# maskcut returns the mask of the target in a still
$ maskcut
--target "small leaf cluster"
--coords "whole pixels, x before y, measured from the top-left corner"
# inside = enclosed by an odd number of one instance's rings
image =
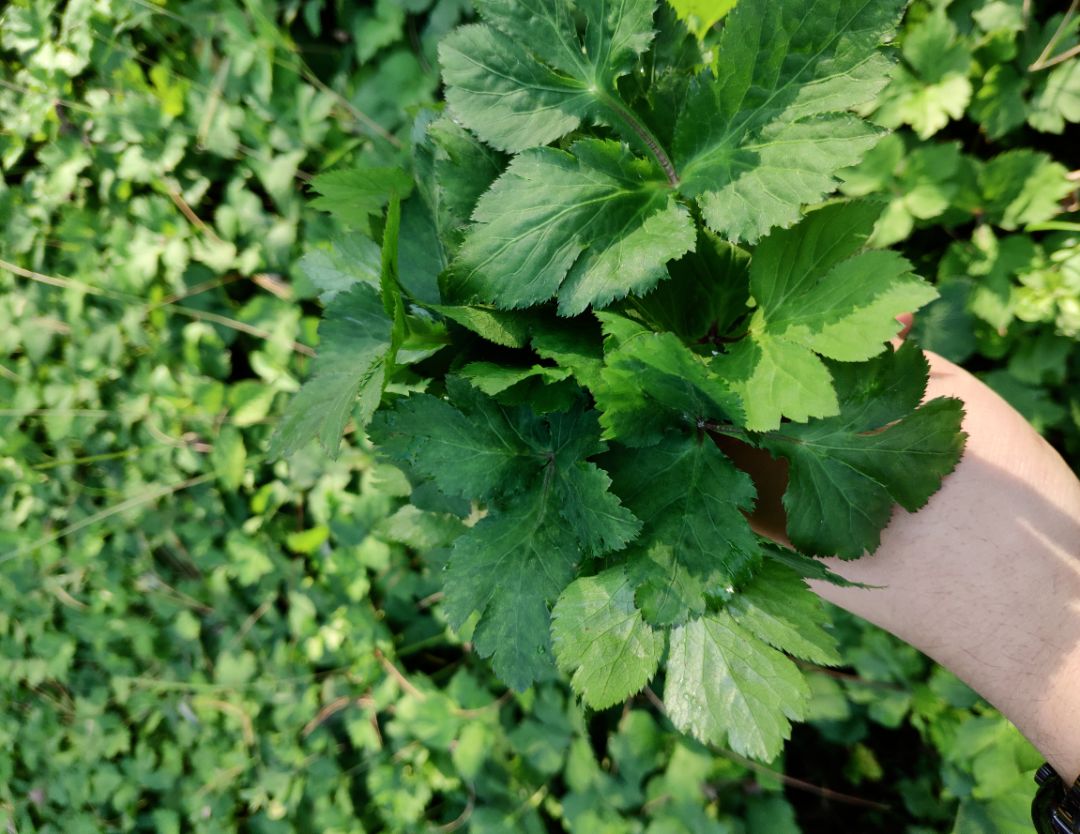
[[[928,366],[914,345],[892,351],[898,316],[937,297],[904,257],[871,244],[882,205],[870,200],[822,203],[848,169],[881,139],[881,131],[850,111],[879,93],[892,66],[885,50],[902,4],[743,0],[704,41],[691,34],[669,7],[647,0],[622,3],[482,1],[479,22],[456,29],[438,46],[447,107],[421,115],[414,130],[412,177],[395,168],[342,169],[316,179],[317,204],[360,231],[358,238],[305,266],[328,302],[314,375],[290,405],[275,447],[289,453],[316,436],[333,452],[351,419],[410,477],[418,505],[469,520],[453,547],[444,577],[448,622],[518,691],[565,673],[588,705],[601,709],[626,699],[662,673],[665,709],[677,727],[760,759],[774,758],[810,695],[792,656],[825,663],[836,661],[823,616],[804,579],[829,576],[811,555],[857,557],[876,548],[894,506],[920,509],[955,465],[963,445],[958,401],[922,403]],[[784,501],[793,551],[758,537],[745,518],[756,503],[756,486],[721,447],[732,442],[757,447],[789,467]]]
[[[909,60],[898,67],[872,118],[888,125],[907,124],[912,128],[886,137],[858,165],[840,173],[842,191],[852,197],[883,197],[888,204],[871,237],[877,245],[898,244],[942,294],[917,320],[915,333],[923,345],[975,370],[1069,456],[1080,452],[1080,369],[1075,341],[1080,333],[1080,292],[1077,169],[1080,163],[1072,144],[1058,137],[1080,114],[1076,107],[1080,65],[1076,35],[1080,22],[1074,9],[1059,10],[1020,2],[916,3],[909,10],[901,40],[903,44],[938,43],[934,56],[960,55],[973,94],[946,119],[935,116],[936,88],[928,76],[916,83]],[[903,90],[909,115],[898,122],[894,117]]]
[[[975,122],[989,139],[998,140],[1026,126],[1038,132],[1061,134],[1080,120],[1080,63],[1075,61],[1080,43],[1080,19],[1074,6],[1047,6],[1015,0],[980,3],[956,2],[949,0],[917,0],[909,11],[900,44],[902,59],[887,88],[863,112],[887,127],[909,126],[923,140],[965,116]]]

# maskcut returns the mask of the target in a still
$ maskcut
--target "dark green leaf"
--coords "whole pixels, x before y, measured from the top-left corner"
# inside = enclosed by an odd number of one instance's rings
[[[856,558],[876,549],[896,502],[912,513],[922,507],[956,465],[964,446],[960,427],[963,411],[960,400],[937,399],[919,407],[928,373],[928,364],[918,348],[909,343],[864,365],[832,365],[840,403],[840,415],[804,426],[786,425],[781,433],[761,438],[763,447],[789,461],[789,485],[784,497],[790,541],[806,553]]]
[[[798,219],[802,204],[816,202],[835,187],[835,172],[856,162],[878,140],[878,130],[844,111],[870,100],[885,83],[890,64],[878,47],[890,34],[904,4],[896,0],[802,0],[780,3],[769,0],[741,0],[725,21],[713,67],[693,82],[675,130],[674,160],[681,179],[680,192],[697,199],[709,227],[728,239],[754,241],[776,226],[789,226]]]
[[[533,149],[518,156],[480,201],[474,214],[475,226],[462,247],[455,267],[457,283],[465,292],[504,308],[534,305],[558,296],[560,314],[575,315],[591,305],[601,307],[632,292],[645,292],[667,276],[665,264],[695,247],[694,227],[688,211],[674,199],[656,165],[632,157],[623,146],[611,141],[581,140],[572,147],[572,153],[551,149]]]
[[[338,295],[327,308],[320,330],[320,349],[314,364],[312,377],[291,401],[279,425],[271,446],[271,456],[291,454],[315,437],[332,456],[336,456],[345,427],[357,404],[361,429],[370,420],[379,404],[385,378],[385,363],[391,351],[393,323],[386,315],[376,289],[367,283],[357,283],[349,290]]]

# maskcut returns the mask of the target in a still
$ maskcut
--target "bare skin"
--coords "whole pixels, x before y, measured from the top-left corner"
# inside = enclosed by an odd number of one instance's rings
[[[1080,482],[1064,461],[1013,408],[975,377],[943,358],[928,353],[932,365],[928,397],[953,396],[965,401],[968,442],[962,462],[924,509],[913,515],[897,509],[876,554],[854,561],[827,560],[831,569],[849,579],[881,588],[853,590],[815,581],[814,590],[830,601],[890,631],[950,669],[1005,714],[1069,783],[1080,775]],[[783,487],[783,473],[760,459],[746,467],[756,476],[761,492],[761,508],[752,521],[761,532],[783,541],[783,518],[778,499]]]

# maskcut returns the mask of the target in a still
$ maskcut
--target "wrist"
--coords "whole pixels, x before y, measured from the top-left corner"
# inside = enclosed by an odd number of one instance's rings
[[[1080,484],[1061,458],[1014,413],[996,407],[997,420],[987,422],[988,407],[978,408],[965,426],[971,434],[968,453],[925,509],[914,515],[898,511],[876,554],[854,562],[830,562],[830,567],[852,580],[882,588],[867,590],[815,586],[825,597],[901,637],[953,671],[1014,722],[1070,784],[1080,773]]]

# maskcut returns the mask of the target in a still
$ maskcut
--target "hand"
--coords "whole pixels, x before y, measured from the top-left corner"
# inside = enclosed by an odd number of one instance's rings
[[[1080,772],[1080,482],[1065,462],[1010,405],[968,372],[937,355],[927,353],[932,369],[926,397],[953,396],[965,401],[968,444],[962,461],[923,510],[911,515],[898,507],[876,553],[855,561],[825,560],[831,569],[850,580],[879,587],[875,589],[840,588],[821,582],[811,583],[821,596],[896,634],[952,670],[997,707],[1040,749],[1057,771],[1071,782]],[[745,447],[733,452],[738,462],[754,475],[759,487],[759,508],[751,521],[761,533],[783,541],[783,511],[779,502],[786,476],[781,465]]]

